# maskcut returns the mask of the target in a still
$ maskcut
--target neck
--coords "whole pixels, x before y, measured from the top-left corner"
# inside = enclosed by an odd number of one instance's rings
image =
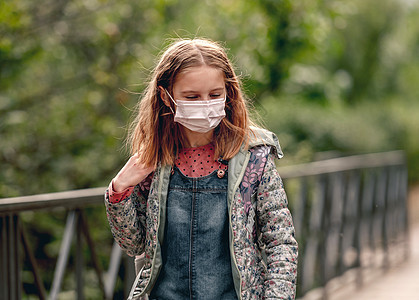
[[[210,131],[206,133],[201,133],[192,131],[186,128],[184,128],[184,132],[187,140],[187,145],[185,145],[189,148],[194,147],[198,147],[209,144],[213,139],[213,130]]]

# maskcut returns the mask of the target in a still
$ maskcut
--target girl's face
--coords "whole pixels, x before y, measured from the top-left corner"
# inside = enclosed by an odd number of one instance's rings
[[[176,100],[186,100],[190,101],[199,100],[207,100],[224,98],[225,92],[225,82],[222,70],[205,65],[201,66],[189,68],[177,75],[173,88],[173,98]]]
[[[191,101],[214,100],[219,100],[225,97],[225,86],[224,73],[219,69],[204,65],[202,66],[192,67],[183,71],[176,76],[173,86],[173,97],[175,101]],[[187,122],[188,125],[179,121],[183,125],[181,130],[185,133],[187,142],[186,147],[195,147],[204,145],[210,142],[213,137],[213,131],[212,126],[217,125],[219,123],[210,125],[209,120],[203,120],[207,127],[202,131],[202,124],[199,124]],[[167,106],[169,102],[168,95],[162,91],[163,99],[164,97]]]

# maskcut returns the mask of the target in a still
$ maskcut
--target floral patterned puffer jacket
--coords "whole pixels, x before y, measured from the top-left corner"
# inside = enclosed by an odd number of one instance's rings
[[[264,129],[252,128],[253,134],[248,149],[243,146],[237,155],[228,162],[228,204],[230,223],[230,245],[232,270],[235,288],[239,299],[295,299],[298,248],[294,233],[294,229],[283,184],[275,166],[274,158],[281,158],[282,154],[277,137],[272,133]],[[136,299],[140,299],[150,291],[157,278],[162,262],[160,246],[164,238],[165,207],[171,170],[171,166],[158,166],[154,172],[150,186],[139,183],[128,197],[117,203],[109,203],[109,190],[105,194],[105,203],[112,234],[123,250],[131,256],[145,254],[144,266],[137,276],[131,294]]]

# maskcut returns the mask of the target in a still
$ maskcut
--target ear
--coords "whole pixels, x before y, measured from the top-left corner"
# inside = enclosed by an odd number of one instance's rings
[[[166,106],[170,107],[170,101],[169,96],[168,96],[166,91],[162,86],[158,86],[159,90],[160,96],[162,100]]]

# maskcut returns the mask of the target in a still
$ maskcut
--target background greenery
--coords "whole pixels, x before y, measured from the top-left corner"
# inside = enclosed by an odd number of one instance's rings
[[[246,94],[252,100],[262,122],[270,129],[277,133],[286,156],[280,164],[292,164],[333,156],[402,149],[407,153],[410,183],[419,181],[419,142],[417,135],[419,123],[419,6],[414,0],[322,0],[260,0],[256,1],[224,0],[204,1],[182,0],[155,1],[81,0],[2,0],[0,7],[0,198],[73,189],[105,186],[127,159],[123,141],[128,120],[161,50],[175,37],[205,37],[219,41],[226,47],[243,81]],[[49,247],[46,256],[55,256],[59,246],[47,242],[60,233],[52,231],[51,225],[56,221],[47,216],[42,222],[30,215],[29,220],[38,220],[32,234],[45,236],[38,248]]]

